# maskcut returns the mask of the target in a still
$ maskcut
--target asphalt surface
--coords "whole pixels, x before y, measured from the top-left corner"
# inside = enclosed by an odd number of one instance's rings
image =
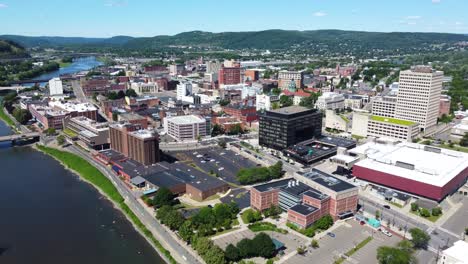
[[[201,263],[196,256],[183,247],[181,245],[182,241],[176,240],[160,223],[155,220],[154,216],[149,213],[143,207],[137,200],[133,193],[124,185],[120,179],[105,166],[95,161],[86,153],[77,147],[71,145],[68,149],[72,152],[84,158],[103,173],[106,177],[110,179],[121,195],[124,197],[127,204],[134,213],[138,216],[145,226],[151,230],[153,234],[163,245],[168,250],[169,250],[178,263]]]
[[[419,222],[397,211],[390,209],[385,209],[382,204],[372,201],[365,197],[359,196],[359,202],[362,206],[362,210],[374,216],[377,209],[381,212],[381,217],[384,222],[389,221],[393,226],[400,227],[404,230],[409,230],[412,228],[418,228],[427,232],[431,235],[431,239],[429,242],[429,248],[432,252],[436,252],[438,248],[444,248],[452,246],[454,242],[460,239],[436,227],[430,227],[425,224]]]

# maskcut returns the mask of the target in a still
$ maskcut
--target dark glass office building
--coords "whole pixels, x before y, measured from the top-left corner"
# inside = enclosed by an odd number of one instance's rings
[[[299,106],[291,106],[289,107],[281,108],[276,110],[268,111],[261,115],[259,121],[259,144],[273,149],[282,150],[290,146],[298,143],[321,135],[322,121],[322,114],[315,109],[310,109]]]

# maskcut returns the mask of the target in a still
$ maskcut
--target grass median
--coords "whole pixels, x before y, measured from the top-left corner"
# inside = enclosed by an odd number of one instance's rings
[[[67,152],[39,145],[36,147],[41,151],[60,161],[65,166],[79,174],[83,178],[92,184],[107,196],[112,201],[117,204],[120,208],[140,231],[144,234],[171,263],[177,263],[168,250],[164,248],[158,240],[154,236],[151,231],[146,228],[145,226],[129,207],[125,204],[124,199],[110,180],[103,175],[100,171],[84,159],[74,154]]]

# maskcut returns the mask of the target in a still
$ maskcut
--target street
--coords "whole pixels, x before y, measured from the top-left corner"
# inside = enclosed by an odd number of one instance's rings
[[[182,241],[176,240],[172,235],[167,232],[166,228],[161,225],[154,217],[154,216],[147,212],[137,200],[137,198],[122,182],[116,175],[109,171],[107,167],[95,161],[85,152],[79,148],[72,145],[67,149],[71,152],[85,159],[103,173],[105,176],[111,180],[121,195],[124,197],[127,204],[130,208],[140,219],[147,228],[152,231],[153,235],[160,241],[163,246],[171,252],[171,254],[178,263],[201,263],[198,259],[198,255],[195,255],[191,252],[181,245]]]

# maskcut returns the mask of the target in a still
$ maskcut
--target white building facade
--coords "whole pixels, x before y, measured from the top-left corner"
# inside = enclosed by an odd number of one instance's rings
[[[50,96],[63,95],[63,85],[61,79],[57,77],[50,80],[49,81],[49,92]]]

